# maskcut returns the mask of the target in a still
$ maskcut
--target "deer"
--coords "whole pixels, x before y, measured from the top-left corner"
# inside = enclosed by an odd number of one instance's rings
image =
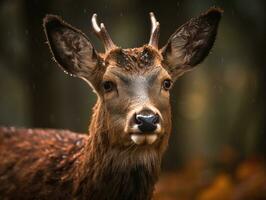
[[[166,44],[160,49],[158,45],[160,25],[152,11],[150,17],[152,27],[149,42],[141,47],[124,49],[116,45],[112,40],[103,23],[98,23],[96,14],[93,15],[91,21],[93,30],[103,43],[105,49],[103,53],[97,52],[83,32],[64,21],[58,15],[46,15],[43,20],[43,26],[49,48],[56,63],[65,73],[83,80],[90,86],[97,97],[87,134],[80,134],[66,130],[44,129],[32,129],[9,127],[0,127],[0,199],[11,200],[16,199],[75,199],[104,200],[152,200],[155,185],[159,177],[163,154],[167,148],[168,142],[172,130],[170,99],[170,91],[175,81],[183,74],[193,69],[206,58],[214,43],[222,13],[222,9],[213,7],[196,17],[191,19],[178,28],[170,37]]]

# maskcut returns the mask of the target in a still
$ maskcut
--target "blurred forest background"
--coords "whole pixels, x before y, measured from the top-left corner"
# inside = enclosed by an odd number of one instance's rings
[[[265,177],[261,180],[255,177],[256,181],[260,180],[261,188],[266,193],[265,166],[266,144],[266,68],[265,63],[266,31],[265,27],[266,21],[265,11],[266,1],[260,0],[160,0],[156,1],[148,0],[99,0],[95,1],[83,0],[1,0],[0,6],[0,126],[55,128],[63,128],[78,132],[86,132],[92,107],[95,102],[95,96],[85,82],[68,76],[61,71],[52,60],[48,47],[45,43],[45,39],[42,24],[42,18],[48,13],[60,15],[64,19],[87,34],[90,40],[99,51],[103,50],[102,45],[92,33],[90,19],[93,13],[97,13],[100,21],[104,22],[115,43],[124,48],[137,47],[148,42],[150,31],[149,11],[153,11],[161,25],[160,46],[164,45],[171,34],[181,25],[192,17],[196,16],[213,6],[223,7],[224,11],[215,45],[207,59],[196,69],[180,78],[177,82],[172,92],[173,122],[174,128],[168,149],[163,162],[163,170],[166,176],[173,177],[172,185],[177,185],[170,193],[179,194],[180,199],[189,199],[194,193],[190,192],[193,185],[194,192],[206,184],[211,189],[216,187],[225,188],[221,194],[225,195],[227,190],[231,191],[235,184],[239,182],[248,175],[254,175],[255,171],[259,171],[257,177]],[[179,172],[184,176],[187,172],[191,177],[182,179],[190,189],[178,182]],[[172,199],[169,195],[163,196],[164,191],[159,199]],[[266,199],[264,195],[246,199]],[[209,197],[212,193],[207,193],[199,198]],[[200,173],[204,183],[198,182]],[[177,190],[178,184],[182,186],[183,191]],[[164,186],[159,186],[159,191],[164,190]],[[193,175],[188,169],[198,173]],[[194,186],[191,180],[196,182]],[[214,175],[218,170],[219,174]],[[255,189],[259,188],[257,184]]]

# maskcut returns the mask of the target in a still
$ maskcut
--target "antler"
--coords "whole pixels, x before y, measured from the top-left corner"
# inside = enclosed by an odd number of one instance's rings
[[[91,20],[93,29],[100,40],[101,39],[103,41],[105,49],[106,52],[117,47],[113,42],[105,27],[103,23],[100,24],[100,26],[98,25],[97,20],[97,14],[93,14],[92,18]]]
[[[150,18],[152,26],[151,31],[150,39],[149,41],[149,45],[154,46],[152,47],[158,48],[159,31],[159,27],[160,25],[158,21],[157,21],[153,12],[150,12]]]

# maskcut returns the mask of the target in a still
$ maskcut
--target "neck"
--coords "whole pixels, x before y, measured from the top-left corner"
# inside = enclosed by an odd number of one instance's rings
[[[148,149],[127,148],[119,146],[110,145],[108,141],[108,132],[102,131],[105,130],[109,131],[105,128],[104,111],[101,102],[97,102],[94,108],[93,118],[90,125],[90,130],[88,143],[84,150],[82,161],[83,165],[80,169],[79,174],[78,184],[76,192],[77,196],[82,198],[94,200],[95,199],[101,199],[146,200],[151,199],[155,183],[157,180],[160,169],[161,157],[160,153],[155,151],[154,149]]]

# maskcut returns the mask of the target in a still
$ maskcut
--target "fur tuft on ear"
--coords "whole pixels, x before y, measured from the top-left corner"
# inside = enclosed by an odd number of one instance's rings
[[[204,60],[208,54],[213,45],[215,40],[220,19],[223,12],[220,8],[210,8],[208,11],[202,14],[198,18],[193,18],[177,29],[175,33],[171,36],[167,43],[161,50],[164,60],[165,67],[174,79],[178,78],[180,76],[185,72],[190,70]]]

